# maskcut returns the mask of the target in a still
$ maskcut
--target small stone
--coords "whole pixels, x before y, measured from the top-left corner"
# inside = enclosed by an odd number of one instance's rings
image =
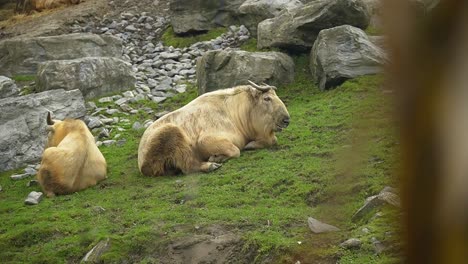
[[[98,127],[101,127],[103,124],[99,118],[93,117],[91,117],[89,118],[88,127],[91,129]]]
[[[112,101],[114,100],[110,97],[102,97],[104,98],[100,98],[98,101],[98,102],[103,103],[113,102]]]
[[[122,134],[116,134],[114,137],[114,139],[118,139],[121,135]]]
[[[133,32],[137,31],[137,27],[136,29],[133,25],[128,25],[130,26],[125,27],[125,30],[128,31]]]
[[[158,103],[160,103],[166,100],[168,98],[164,97],[152,97],[152,101]]]
[[[152,120],[148,120],[144,122],[144,127],[147,128],[151,125],[152,125],[153,121]]]
[[[127,91],[123,93],[123,96],[129,98],[133,98],[134,96],[133,92],[131,91]]]
[[[177,85],[175,88],[175,90],[179,93],[184,93],[186,91],[186,87],[188,87],[184,84],[180,84],[182,85]]]
[[[115,101],[120,100],[118,99],[124,98],[120,95],[116,95],[112,96],[112,99]]]
[[[130,105],[125,104],[121,104],[120,107],[124,112],[129,112],[133,110],[134,109],[129,106]]]
[[[102,128],[99,133],[98,136],[100,138],[108,138],[110,135],[109,130],[105,128]]]
[[[130,111],[130,114],[137,114],[138,112],[138,110],[134,109]]]
[[[136,122],[132,125],[132,129],[135,130],[139,130],[143,128],[143,127],[141,123],[137,121],[138,122]]]
[[[122,98],[118,99],[116,102],[115,100],[115,104],[119,105],[119,106],[127,102],[128,100],[128,98]]]
[[[114,123],[114,119],[112,118],[103,118],[101,119],[100,119],[103,124],[110,124]]]
[[[24,179],[28,177],[29,177],[33,176],[27,173],[23,173],[25,174],[20,174],[12,175],[9,177],[13,180],[19,180]]]
[[[105,146],[110,146],[116,143],[116,140],[106,140],[101,143]]]
[[[101,141],[97,141],[96,144],[97,147],[99,147],[103,145],[103,142]]]
[[[360,248],[361,244],[362,244],[360,240],[356,238],[351,238],[345,241],[340,244],[340,247],[347,249],[355,249]]]
[[[102,262],[101,257],[101,255],[105,253],[109,248],[110,247],[109,238],[105,239],[107,240],[102,240],[97,243],[83,258],[80,262],[98,263]]]
[[[25,204],[28,205],[36,205],[41,201],[43,197],[43,193],[41,192],[32,191],[25,200]]]
[[[156,119],[158,119],[165,115],[169,113],[169,111],[161,111],[163,112],[159,112],[155,114]]]
[[[378,240],[374,237],[371,238],[371,242],[373,245],[374,251],[376,254],[380,254],[381,253],[385,250],[385,246]]]
[[[105,212],[106,211],[103,207],[99,206],[95,206],[90,209],[96,214],[101,214]]]
[[[136,102],[137,101],[141,101],[146,99],[145,95],[141,94],[137,94],[135,97]]]
[[[370,230],[366,227],[365,227],[360,230],[365,234],[369,234],[370,232]]]
[[[27,183],[27,187],[36,186],[39,184],[37,180],[31,180]]]
[[[317,233],[332,232],[339,231],[340,229],[334,226],[318,221],[318,220],[311,217],[309,217],[308,220],[308,225],[312,232]]]
[[[117,141],[117,146],[119,146],[119,147],[124,145],[125,144],[127,140],[126,139],[122,139]]]
[[[92,109],[97,109],[97,106],[94,102],[90,101],[88,102],[87,103],[89,108]]]
[[[24,171],[26,175],[27,174],[33,176],[37,174],[37,170],[35,168],[31,167],[26,167]]]
[[[115,109],[107,109],[106,112],[107,114],[112,115],[119,112],[119,110]]]

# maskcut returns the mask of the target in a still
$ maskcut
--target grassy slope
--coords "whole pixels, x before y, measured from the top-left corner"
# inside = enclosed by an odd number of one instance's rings
[[[288,106],[292,119],[290,127],[278,135],[279,145],[270,149],[242,153],[240,158],[228,162],[219,170],[213,173],[171,177],[147,178],[140,175],[137,168],[137,151],[139,139],[143,131],[132,131],[131,126],[134,121],[143,121],[149,117],[141,111],[138,115],[124,116],[131,121],[121,126],[127,130],[123,132],[112,132],[111,136],[120,133],[127,141],[123,146],[101,147],[109,168],[108,179],[97,186],[75,194],[43,200],[38,206],[24,206],[23,200],[31,190],[40,191],[39,187],[26,187],[27,180],[13,181],[9,179],[10,172],[0,174],[0,185],[4,188],[0,195],[0,259],[4,262],[27,262],[31,263],[76,262],[101,239],[111,237],[112,247],[103,257],[108,261],[153,261],[158,252],[162,252],[169,241],[198,232],[194,226],[206,227],[220,225],[229,229],[242,231],[246,249],[253,246],[258,249],[259,259],[267,255],[276,255],[275,261],[290,263],[300,259],[302,263],[313,263],[318,259],[335,259],[341,255],[341,263],[372,263],[391,262],[396,260],[386,254],[375,256],[368,242],[361,250],[355,252],[343,251],[334,246],[350,236],[359,236],[358,227],[366,223],[354,224],[350,221],[351,214],[361,206],[365,197],[378,192],[387,184],[395,185],[393,180],[395,140],[388,115],[388,107],[379,88],[381,77],[363,77],[346,83],[333,91],[321,92],[310,82],[307,70],[307,57],[295,58],[297,69],[295,84],[279,88],[278,94]],[[338,226],[344,231],[335,234],[312,235],[306,226],[308,215]],[[188,94],[181,95],[163,105],[147,103],[133,107],[150,107],[157,110],[174,109],[196,97],[193,87]],[[381,239],[391,220],[384,216],[371,226]],[[101,206],[106,210],[100,213],[95,206]]]

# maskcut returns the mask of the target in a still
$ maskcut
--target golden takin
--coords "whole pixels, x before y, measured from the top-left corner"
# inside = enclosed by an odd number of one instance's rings
[[[62,121],[52,120],[49,112],[47,118],[48,141],[42,157],[40,168],[37,175],[38,181],[43,190],[48,197],[54,196],[57,194],[67,194],[79,191],[95,185],[100,181],[107,178],[107,165],[104,157],[96,145],[92,135],[84,122],[80,120],[66,119]]]
[[[264,84],[260,86],[249,81],[250,85],[239,86],[232,88],[210,92],[202,95],[183,107],[160,118],[147,128],[140,141],[138,153],[138,164],[140,172],[144,175],[149,176],[171,175],[180,172],[185,174],[197,172],[210,172],[220,167],[221,163],[231,158],[239,157],[241,150],[247,150],[263,148],[276,144],[277,140],[274,132],[280,132],[289,125],[290,116],[285,105],[275,93],[275,87]]]

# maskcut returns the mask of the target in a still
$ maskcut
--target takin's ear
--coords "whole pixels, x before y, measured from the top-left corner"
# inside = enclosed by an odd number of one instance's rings
[[[47,125],[51,126],[54,125],[55,122],[51,119],[51,113],[52,112],[48,111],[47,116]]]

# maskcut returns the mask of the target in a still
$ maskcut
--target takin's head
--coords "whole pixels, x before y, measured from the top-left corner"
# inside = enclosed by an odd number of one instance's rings
[[[75,131],[87,126],[80,120],[68,119],[62,120],[56,120],[51,118],[51,114],[52,113],[48,112],[47,117],[47,125],[46,130],[48,133],[48,140],[46,146],[46,148],[52,147],[56,147],[71,131]]]
[[[276,94],[276,87],[267,85],[266,84],[258,85],[250,81],[249,82],[254,89],[254,105],[252,109],[251,115],[253,121],[253,125],[257,131],[261,131],[268,134],[274,132],[280,132],[290,124],[290,116],[285,105]]]

